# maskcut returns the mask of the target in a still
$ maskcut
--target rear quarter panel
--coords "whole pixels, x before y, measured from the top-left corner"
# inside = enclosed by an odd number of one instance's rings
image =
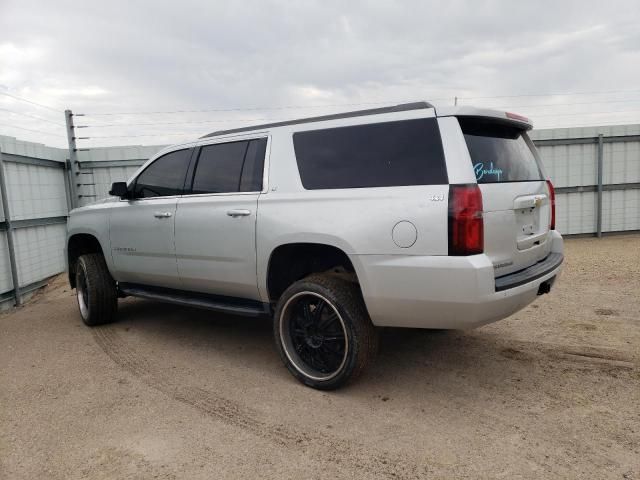
[[[281,245],[289,243],[319,243],[335,246],[351,257],[362,285],[366,290],[366,272],[358,271],[360,263],[356,257],[363,255],[447,255],[447,209],[448,185],[436,185],[345,189],[305,190],[300,180],[293,144],[293,132],[342,126],[340,120],[285,128],[281,127],[271,133],[272,138],[269,165],[269,191],[259,197],[257,228],[257,270],[260,293],[264,301],[268,301],[266,281],[270,256],[274,249]],[[402,221],[412,222],[417,234],[414,244],[406,248],[399,247],[394,241],[392,234],[395,225]],[[434,116],[431,110],[405,113],[401,116],[391,114],[376,116],[381,118],[350,119],[347,125],[415,118],[426,118]]]

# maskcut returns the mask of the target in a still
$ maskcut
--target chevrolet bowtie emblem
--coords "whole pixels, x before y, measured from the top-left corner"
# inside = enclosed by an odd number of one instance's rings
[[[542,203],[542,198],[540,197],[536,197],[534,201],[535,207],[539,207]]]

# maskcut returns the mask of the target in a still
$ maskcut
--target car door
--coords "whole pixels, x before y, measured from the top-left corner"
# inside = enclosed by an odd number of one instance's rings
[[[177,203],[175,234],[176,255],[179,275],[184,289],[194,291],[247,299],[260,300],[257,285],[255,231],[258,198],[263,187],[263,175],[267,137],[205,145],[199,148],[190,189]]]
[[[116,281],[172,288],[181,288],[176,263],[174,239],[174,227],[177,199],[182,194],[191,156],[192,149],[180,149],[161,156],[147,166],[130,185],[131,198],[119,201],[112,210],[110,218],[110,243]]]

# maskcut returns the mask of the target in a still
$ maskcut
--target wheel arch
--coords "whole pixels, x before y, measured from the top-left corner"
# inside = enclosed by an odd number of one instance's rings
[[[270,302],[276,302],[282,293],[293,283],[313,273],[320,273],[333,270],[334,274],[349,277],[357,283],[358,279],[357,269],[349,256],[342,248],[329,243],[297,241],[277,245],[271,251],[266,265],[265,280],[266,292]]]
[[[98,253],[104,256],[104,249],[97,237],[91,233],[79,232],[73,234],[68,237],[66,249],[67,267],[69,282],[72,288],[76,288],[75,281],[75,276],[77,261],[81,255],[92,253]]]

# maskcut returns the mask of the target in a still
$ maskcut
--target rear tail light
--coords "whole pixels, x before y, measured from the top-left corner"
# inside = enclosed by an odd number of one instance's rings
[[[555,230],[555,191],[552,183],[550,180],[546,180],[547,185],[549,190],[550,201],[551,209],[550,230]]]
[[[449,196],[449,213],[448,217],[449,255],[460,256],[479,254],[483,252],[484,235],[483,228],[483,218],[482,214],[483,208],[481,191],[477,184],[470,184],[466,185],[450,185]]]

